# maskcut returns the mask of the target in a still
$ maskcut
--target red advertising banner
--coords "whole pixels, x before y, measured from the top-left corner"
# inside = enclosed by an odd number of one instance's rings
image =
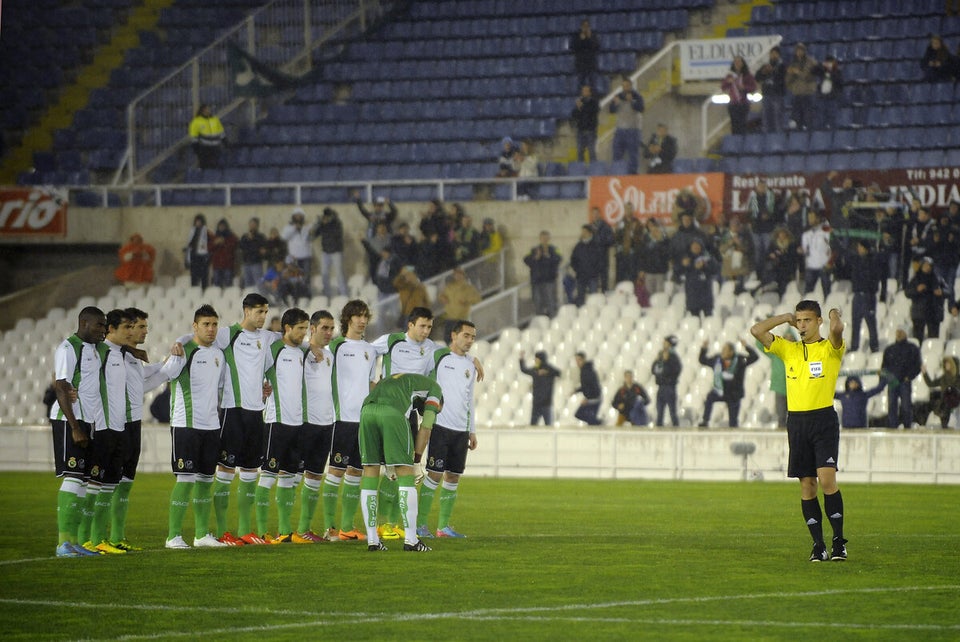
[[[809,196],[811,203],[817,207],[830,206],[830,195],[825,193],[826,189],[841,189],[848,178],[850,187],[865,197],[873,185],[893,200],[907,202],[918,199],[922,206],[936,213],[946,209],[952,200],[960,201],[960,167],[942,167],[883,170],[850,170],[833,172],[832,176],[826,172],[759,175],[755,174],[727,174],[724,207],[725,215],[742,215],[746,213],[750,195],[761,178],[765,179],[769,188],[779,194],[791,193]],[[838,212],[826,212],[831,216],[836,216]],[[829,185],[825,182],[830,177]]]
[[[591,177],[589,185],[589,205],[591,209],[597,207],[608,222],[615,227],[623,219],[626,203],[632,203],[635,217],[642,219],[656,217],[665,225],[672,226],[677,195],[684,191],[690,191],[702,205],[698,210],[700,223],[713,223],[721,212],[724,202],[725,175],[721,173],[694,174],[631,175],[619,176]]]
[[[65,236],[67,231],[67,212],[68,204],[66,194],[46,188],[24,188],[0,189],[0,238],[16,236]]]

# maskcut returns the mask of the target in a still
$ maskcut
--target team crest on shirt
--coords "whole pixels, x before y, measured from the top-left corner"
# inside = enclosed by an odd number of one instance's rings
[[[220,366],[219,358],[217,357],[215,357],[214,362],[216,367],[219,368]]]
[[[465,378],[469,380],[471,377],[470,373],[468,369],[465,369],[464,374]]]
[[[257,339],[256,343],[257,347],[258,350],[262,350],[262,345],[260,339]]]
[[[180,457],[177,461],[176,465],[178,470],[183,470],[185,466],[184,460]]]
[[[340,453],[336,453],[334,457],[334,461],[337,463],[342,463],[342,457]]]
[[[364,356],[365,360],[369,361],[369,355],[367,351],[364,351]]]
[[[271,469],[276,469],[277,467],[277,461],[275,458],[271,458],[268,463],[268,468]]]
[[[94,465],[90,472],[90,476],[94,478],[96,478],[100,476],[100,468],[98,465]]]
[[[67,462],[67,467],[73,469],[77,468],[77,461],[75,457],[70,457]]]
[[[425,352],[425,351],[422,345],[421,345],[419,349],[419,352],[420,356],[424,356]]]

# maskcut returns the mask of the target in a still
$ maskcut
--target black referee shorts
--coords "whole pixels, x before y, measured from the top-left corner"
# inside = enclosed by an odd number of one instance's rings
[[[787,419],[787,428],[789,448],[788,469],[788,477],[798,478],[807,477],[817,477],[817,468],[838,468],[838,460],[840,429],[838,417],[835,410],[831,407],[810,411],[799,412],[789,411]]]

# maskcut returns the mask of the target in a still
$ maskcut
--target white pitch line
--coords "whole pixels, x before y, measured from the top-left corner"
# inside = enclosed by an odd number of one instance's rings
[[[238,615],[305,616],[325,619],[313,621],[226,628],[207,631],[205,635],[219,635],[248,632],[261,632],[314,626],[373,623],[388,621],[421,621],[447,619],[498,621],[532,621],[619,622],[644,624],[758,626],[793,628],[805,627],[874,629],[881,630],[960,630],[960,625],[824,623],[735,620],[638,619],[628,618],[552,617],[521,614],[528,613],[543,613],[625,607],[659,606],[668,604],[699,603],[751,599],[789,599],[847,594],[868,594],[902,592],[956,591],[960,585],[942,585],[938,586],[886,587],[796,592],[784,592],[715,596],[667,598],[610,602],[595,604],[574,604],[544,607],[495,608],[461,612],[431,613],[424,614],[345,613],[246,608],[190,607],[163,605],[109,603],[105,604],[68,602],[52,600],[0,599],[0,604],[31,606],[102,608],[126,610],[148,610],[174,612],[214,612]],[[169,632],[124,636],[112,639],[133,640],[146,640],[167,637],[196,637],[199,632],[195,630],[188,633]]]

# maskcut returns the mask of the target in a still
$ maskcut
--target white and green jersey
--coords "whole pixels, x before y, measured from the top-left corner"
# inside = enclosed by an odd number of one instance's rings
[[[330,344],[330,351],[334,356],[332,373],[334,406],[336,410],[336,417],[338,421],[359,423],[360,419],[360,410],[364,400],[370,391],[370,383],[376,380],[376,351],[370,343],[364,340],[356,340],[338,336]]]
[[[238,323],[219,330],[215,345],[223,351],[228,368],[228,377],[224,388],[221,408],[241,407],[248,410],[263,411],[265,407],[263,396],[263,385],[266,359],[269,345],[279,338],[280,334],[262,330],[248,331]]]
[[[333,397],[332,379],[333,355],[328,348],[323,348],[321,359],[317,359],[311,350],[307,351],[304,366],[304,378],[306,389],[306,401],[307,411],[306,422],[316,425],[332,425],[336,419]]]
[[[104,427],[103,403],[100,392],[101,360],[95,344],[84,342],[75,333],[63,341],[56,349],[54,362],[55,372],[55,379],[69,382],[77,392],[77,401],[72,404],[74,415],[78,420]],[[51,406],[50,418],[56,420],[64,420],[65,418],[58,401]]]
[[[171,356],[162,367],[162,371],[167,379],[171,381],[171,426],[192,428],[202,430],[219,430],[218,403],[221,390],[224,386],[227,371],[223,351],[215,346],[203,347],[191,340],[183,345],[185,356]]]
[[[408,373],[429,376],[434,366],[434,353],[439,347],[436,343],[429,339],[419,343],[415,342],[405,333],[392,333],[383,335],[377,339],[372,344],[378,355],[382,355],[382,376],[386,377],[396,374]]]
[[[121,346],[105,339],[97,347],[101,362],[101,379],[100,384],[103,403],[105,422],[103,426],[97,425],[96,430],[108,429],[118,432],[124,431],[127,414],[127,400],[126,385],[127,377],[124,351]]]
[[[443,392],[444,405],[436,420],[436,424],[455,431],[475,432],[474,420],[475,416],[474,385],[476,378],[476,368],[473,358],[467,355],[461,356],[454,353],[448,348],[442,348],[435,353],[435,367],[433,376]]]
[[[271,394],[267,397],[264,418],[264,423],[279,423],[291,426],[303,425],[305,419],[306,391],[304,376],[304,350],[299,347],[288,346],[282,339],[272,343],[266,358],[267,369],[265,375],[272,388]]]
[[[142,421],[144,394],[166,382],[166,378],[161,371],[163,363],[145,364],[131,353],[126,350],[124,354],[126,369],[126,422]]]

